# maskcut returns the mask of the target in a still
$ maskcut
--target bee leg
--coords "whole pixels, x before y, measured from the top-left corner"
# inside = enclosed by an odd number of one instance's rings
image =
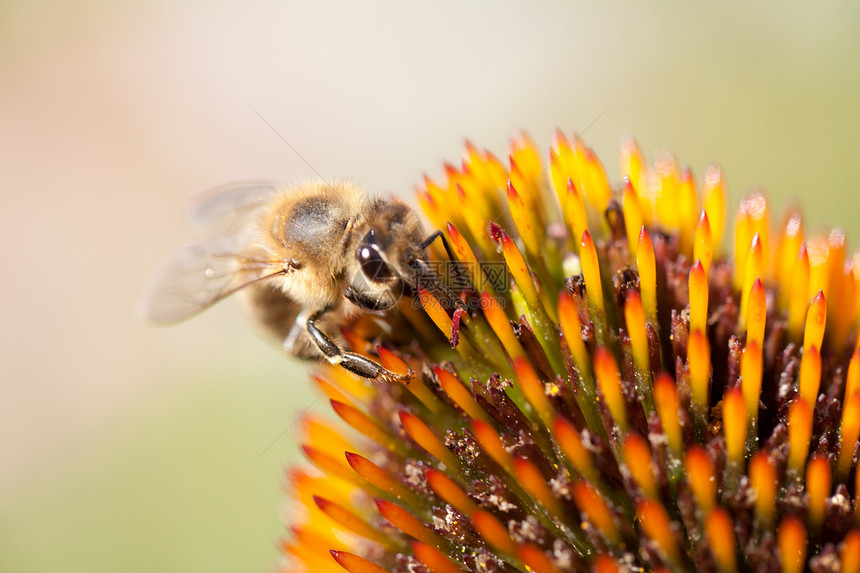
[[[374,311],[378,311],[390,309],[395,305],[396,301],[392,298],[388,300],[377,300],[357,291],[351,286],[347,286],[344,292],[344,297],[357,306],[364,309]]]
[[[314,313],[307,319],[306,327],[309,334],[316,345],[330,363],[337,364],[359,376],[371,379],[382,379],[388,381],[394,381],[407,382],[411,377],[413,373],[397,374],[386,369],[381,365],[359,354],[341,349],[329,336],[316,326],[316,321],[320,319],[329,309],[324,309]]]

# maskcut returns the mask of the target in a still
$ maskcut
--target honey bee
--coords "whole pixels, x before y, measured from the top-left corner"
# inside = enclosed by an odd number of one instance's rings
[[[201,196],[192,207],[191,221],[208,232],[207,239],[181,247],[169,255],[155,271],[139,305],[139,313],[155,323],[170,324],[187,319],[233,293],[241,292],[256,319],[270,333],[282,340],[284,352],[297,358],[329,361],[367,379],[402,380],[409,375],[398,375],[362,355],[346,350],[333,334],[339,326],[364,313],[392,309],[404,294],[412,294],[419,283],[445,291],[428,261],[426,249],[439,236],[452,261],[451,251],[440,230],[427,236],[416,212],[397,197],[376,198],[366,195],[358,185],[343,181],[327,182],[317,181],[286,188],[270,182],[246,182],[224,186]]]

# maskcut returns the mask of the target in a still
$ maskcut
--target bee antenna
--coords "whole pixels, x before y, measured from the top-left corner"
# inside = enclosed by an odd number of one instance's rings
[[[427,261],[421,259],[417,259],[411,264],[416,272],[416,284],[426,288],[435,294],[440,295],[449,301],[453,301],[454,306],[465,313],[467,310],[466,306],[462,299],[453,292],[438,275]]]
[[[420,248],[423,250],[425,249],[438,238],[442,243],[445,250],[450,260],[453,261],[458,260],[452,250],[450,245],[443,232],[437,229],[420,244]]]

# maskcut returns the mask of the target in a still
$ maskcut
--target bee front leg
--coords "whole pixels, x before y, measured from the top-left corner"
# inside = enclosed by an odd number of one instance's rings
[[[364,309],[372,311],[381,311],[391,309],[396,303],[396,299],[392,296],[385,300],[379,299],[374,299],[356,290],[351,286],[347,286],[344,292],[344,297],[357,306]]]
[[[408,382],[413,373],[399,374],[389,371],[381,365],[359,354],[341,349],[327,334],[317,327],[316,322],[330,309],[324,309],[314,313],[307,319],[306,327],[309,334],[316,345],[330,363],[337,364],[358,375],[370,379],[382,379],[388,381]]]

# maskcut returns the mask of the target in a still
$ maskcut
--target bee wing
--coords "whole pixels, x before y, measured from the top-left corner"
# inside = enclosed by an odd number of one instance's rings
[[[184,246],[174,251],[164,259],[153,274],[137,306],[137,313],[149,321],[165,324],[174,323],[188,318],[248,285],[283,273],[286,269],[282,263],[261,260],[252,256],[237,254],[238,245],[248,243],[239,235],[223,236]]]
[[[188,214],[191,225],[198,229],[211,231],[220,228],[227,231],[236,229],[258,212],[260,208],[264,207],[283,185],[272,181],[258,180],[249,180],[229,183],[212,189],[199,195],[194,198]]]

